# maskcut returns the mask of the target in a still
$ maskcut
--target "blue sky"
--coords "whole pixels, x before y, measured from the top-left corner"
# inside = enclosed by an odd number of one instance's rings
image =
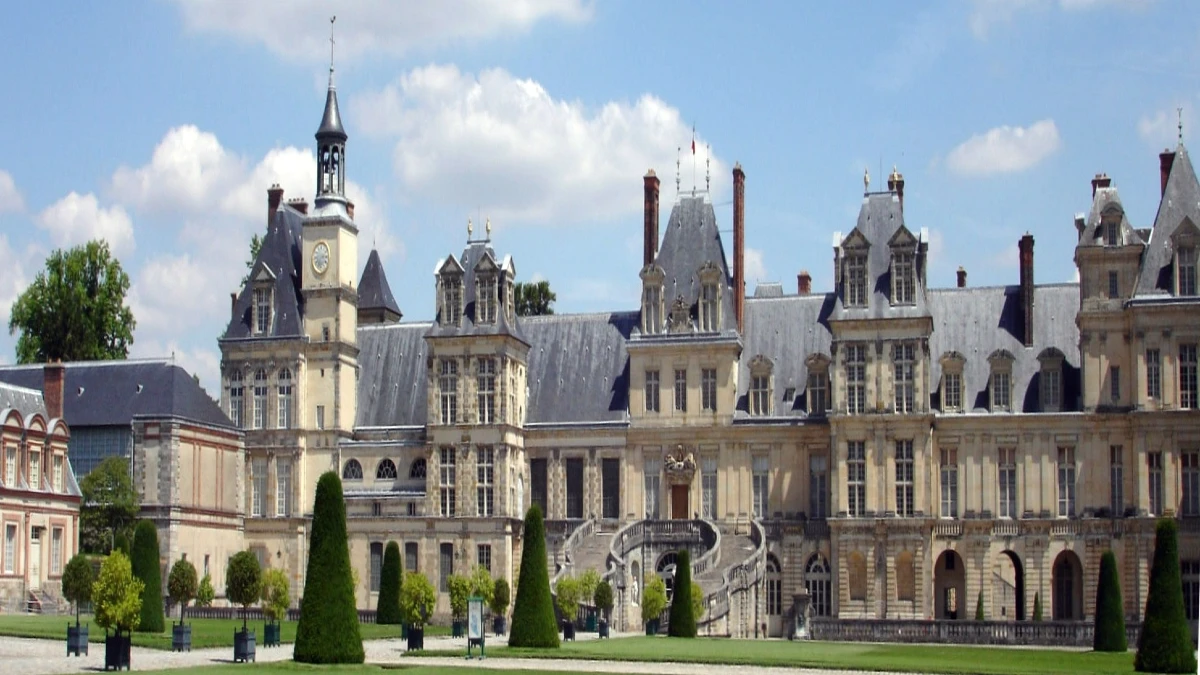
[[[49,251],[104,235],[133,280],[130,298],[138,323],[132,357],[174,356],[215,393],[219,359],[216,341],[226,323],[252,233],[265,230],[266,188],[279,181],[289,197],[313,197],[314,141],[327,81],[329,16],[336,13],[336,82],[348,134],[347,166],[360,232],[360,267],[376,245],[406,321],[433,316],[433,263],[463,247],[467,218],[492,220],[495,249],[514,256],[520,279],[550,279],[560,313],[636,308],[641,257],[641,176],[653,167],[662,180],[663,219],[674,201],[677,149],[682,147],[681,187],[704,186],[706,146],[711,146],[712,198],[723,228],[730,227],[730,168],[739,161],[747,172],[747,290],[758,281],[779,281],[792,293],[798,271],[811,270],[816,292],[831,289],[832,233],[853,229],[866,168],[876,189],[894,164],[906,176],[906,222],[932,235],[931,286],[952,286],[956,267],[965,266],[971,286],[1016,283],[1018,238],[1027,230],[1036,235],[1036,279],[1044,283],[1074,279],[1072,215],[1090,206],[1090,178],[1100,170],[1114,177],[1134,226],[1149,227],[1158,205],[1158,152],[1176,142],[1177,108],[1182,107],[1185,142],[1200,132],[1200,4],[1179,0],[970,0],[921,3],[651,2],[581,0],[278,2],[158,1],[111,3],[24,3],[5,8],[5,105],[0,110],[0,317],[6,326],[12,301],[32,281]],[[12,361],[15,337],[0,334],[0,361]],[[689,148],[694,124],[699,146],[694,172]]]

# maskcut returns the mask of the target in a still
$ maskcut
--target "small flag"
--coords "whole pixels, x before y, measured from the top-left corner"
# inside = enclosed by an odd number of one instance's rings
[[[695,128],[693,124],[693,136],[692,140],[691,145],[692,154],[695,155],[696,150],[695,139]]]

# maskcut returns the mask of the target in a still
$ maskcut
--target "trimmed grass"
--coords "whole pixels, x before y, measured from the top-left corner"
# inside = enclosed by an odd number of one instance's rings
[[[487,652],[490,657],[538,658],[648,662],[668,662],[909,672],[960,675],[1055,675],[1064,673],[1124,674],[1133,672],[1133,653],[1104,653],[1057,650],[959,646],[767,641],[716,639],[679,639],[660,637],[631,637],[608,640],[564,643],[562,648],[545,650],[493,647]],[[427,650],[410,656],[462,656],[463,650]]]
[[[0,635],[20,637],[62,640],[65,644],[67,625],[74,626],[74,616],[10,615],[0,615]],[[192,626],[192,649],[211,647],[232,647],[234,630],[240,630],[242,623],[240,619],[186,619]],[[132,643],[136,646],[167,650],[171,649],[171,630],[169,625],[164,633],[132,633]],[[362,639],[400,638],[402,628],[397,625],[364,624],[360,624]],[[89,623],[89,640],[94,643],[104,641],[104,630],[91,621],[91,616],[83,615],[81,623]],[[295,642],[297,622],[281,622],[281,640],[285,643]],[[254,631],[260,643],[263,635],[263,621],[248,621],[248,627]],[[426,626],[426,635],[449,635],[449,628],[438,626]],[[174,622],[179,622],[177,613]]]
[[[188,675],[244,675],[248,672],[258,675],[389,675],[394,672],[404,675],[462,675],[466,672],[472,672],[468,664],[463,667],[423,666],[417,664],[410,666],[386,666],[382,667],[373,665],[315,666],[290,662],[264,664],[233,664],[192,668],[187,670]],[[579,671],[521,670],[489,670],[482,671],[494,675],[588,675]],[[143,675],[178,675],[179,670],[164,670],[162,671],[144,671]]]

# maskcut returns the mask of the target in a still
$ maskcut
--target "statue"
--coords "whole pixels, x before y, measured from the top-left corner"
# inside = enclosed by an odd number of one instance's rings
[[[664,468],[672,484],[689,483],[694,475],[697,466],[693,453],[688,450],[680,443],[675,449],[669,452],[664,460]]]

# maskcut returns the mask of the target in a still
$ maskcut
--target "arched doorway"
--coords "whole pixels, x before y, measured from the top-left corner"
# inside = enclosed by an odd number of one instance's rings
[[[997,556],[993,567],[992,582],[992,606],[991,611],[993,620],[1025,620],[1025,583],[1022,563],[1016,553],[1010,550],[1006,550]]]
[[[1082,604],[1082,568],[1078,556],[1072,551],[1067,550],[1059,554],[1055,561],[1052,572],[1052,615],[1054,620],[1079,620],[1083,619]]]
[[[935,600],[935,615],[936,619],[955,620],[965,618],[965,572],[962,558],[953,550],[946,550],[938,557],[935,567],[934,578]]]
[[[674,582],[677,553],[672,551],[661,556],[655,566],[656,573],[662,578],[666,586],[666,591],[668,602],[673,598]]]
[[[768,637],[781,637],[783,633],[783,602],[781,569],[778,559],[772,554],[768,554],[766,564],[765,584],[766,600],[766,611],[768,623]]]
[[[818,553],[809,558],[805,571],[805,585],[808,592],[812,616],[829,616],[831,612],[831,576],[828,561]]]

